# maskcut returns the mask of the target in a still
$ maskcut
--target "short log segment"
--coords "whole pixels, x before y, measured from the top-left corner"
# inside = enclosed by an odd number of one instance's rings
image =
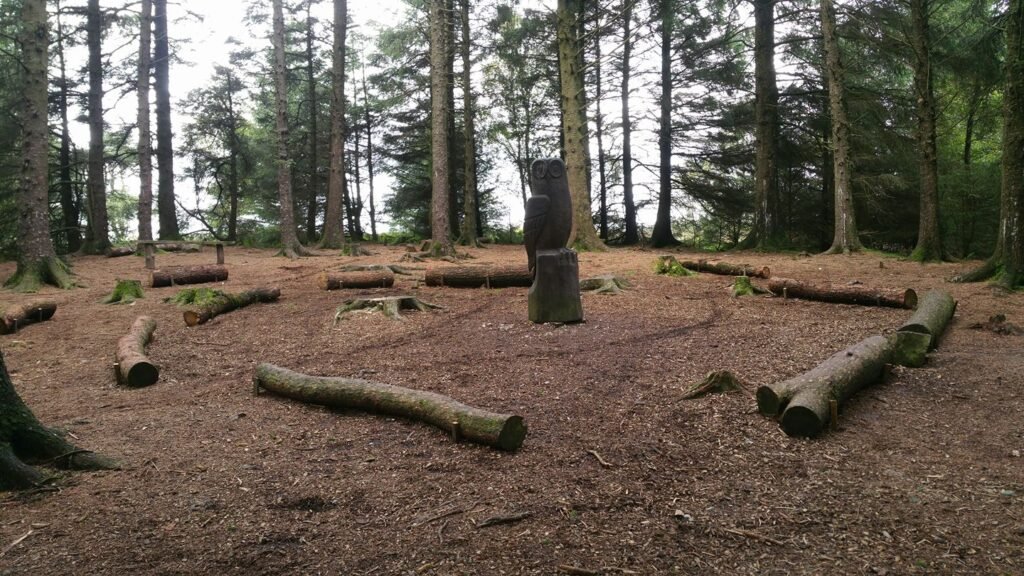
[[[906,323],[899,328],[899,332],[913,332],[930,336],[929,348],[933,349],[937,347],[940,338],[955,312],[957,303],[948,292],[937,290],[931,290],[926,293],[918,304],[915,312]]]
[[[0,320],[0,334],[12,334],[18,331],[23,326],[34,323],[49,320],[55,313],[57,306],[56,302],[52,300],[34,300],[23,304],[13,305],[5,309]]]
[[[140,316],[135,320],[130,329],[118,342],[115,357],[118,382],[123,385],[134,388],[149,386],[157,382],[159,375],[159,368],[152,363],[145,353],[145,348],[151,341],[157,325],[155,320],[148,316]]]
[[[822,286],[805,283],[792,279],[775,277],[770,279],[768,283],[769,290],[786,298],[795,298],[835,303],[902,308],[911,309],[917,307],[918,300],[916,292],[912,289],[875,289],[858,285],[834,285]]]
[[[758,277],[766,279],[771,277],[771,272],[768,266],[757,268],[747,265],[738,265],[720,261],[712,261],[701,259],[693,261],[685,261],[681,262],[682,266],[692,271],[709,273],[721,275]]]
[[[517,287],[530,287],[533,283],[533,279],[527,267],[523,266],[452,266],[427,268],[425,275],[425,282],[427,286],[443,286],[461,288],[477,288],[481,287],[494,288]]]
[[[113,246],[106,251],[106,255],[108,258],[112,258],[128,256],[135,254],[136,250],[135,248],[126,246]]]
[[[395,275],[390,269],[382,268],[382,269],[346,272],[324,272],[319,275],[318,282],[319,287],[324,290],[334,290],[352,288],[385,288],[393,286],[395,281]]]
[[[225,281],[228,279],[228,269],[222,265],[204,265],[200,266],[192,266],[170,267],[151,271],[151,286],[155,288],[176,285],[196,284]]]
[[[304,402],[337,408],[361,410],[372,413],[403,417],[426,423],[449,432],[455,437],[509,451],[517,450],[522,444],[527,432],[526,425],[521,416],[495,413],[469,406],[440,394],[358,379],[309,376],[269,364],[264,363],[257,366],[253,384],[257,393],[262,389],[286,397]]]
[[[826,429],[831,419],[830,401],[834,401],[840,406],[859,390],[873,383],[881,377],[887,364],[891,361],[897,341],[895,336],[872,336],[834,355],[808,372],[784,381],[759,387],[756,394],[759,409],[763,414],[773,416],[782,413],[782,428],[790,436],[816,436]]]
[[[184,311],[183,315],[186,325],[190,327],[205,323],[217,316],[259,302],[275,302],[280,296],[280,288],[256,288],[236,294],[223,293],[215,297],[207,304],[197,309]]]

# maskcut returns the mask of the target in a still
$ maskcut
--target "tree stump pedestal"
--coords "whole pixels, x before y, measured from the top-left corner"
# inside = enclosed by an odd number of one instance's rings
[[[577,253],[571,250],[563,248],[555,250],[537,250],[534,281],[528,292],[528,303],[529,319],[535,323],[567,323],[580,322],[584,319],[580,292],[579,271]]]

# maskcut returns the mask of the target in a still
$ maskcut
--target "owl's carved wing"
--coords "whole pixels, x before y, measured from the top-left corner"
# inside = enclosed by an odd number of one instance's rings
[[[524,241],[528,257],[528,265],[531,275],[534,271],[536,258],[536,250],[537,242],[544,229],[550,205],[550,201],[548,197],[543,195],[532,196],[527,200],[524,224]]]

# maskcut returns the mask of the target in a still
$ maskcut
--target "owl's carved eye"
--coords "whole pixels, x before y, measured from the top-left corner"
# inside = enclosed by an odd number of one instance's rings
[[[547,171],[551,178],[555,179],[563,177],[564,172],[564,165],[562,161],[558,159],[547,162]]]
[[[531,170],[531,174],[533,179],[538,180],[546,178],[548,171],[547,162],[543,160],[537,160],[532,163]]]

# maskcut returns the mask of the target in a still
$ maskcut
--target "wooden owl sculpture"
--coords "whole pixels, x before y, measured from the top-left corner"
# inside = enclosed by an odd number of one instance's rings
[[[530,174],[531,197],[527,200],[524,227],[524,237],[530,273],[535,274],[536,255],[538,250],[554,250],[565,248],[571,232],[572,222],[572,205],[566,175],[565,165],[561,159],[536,159],[531,165]]]

